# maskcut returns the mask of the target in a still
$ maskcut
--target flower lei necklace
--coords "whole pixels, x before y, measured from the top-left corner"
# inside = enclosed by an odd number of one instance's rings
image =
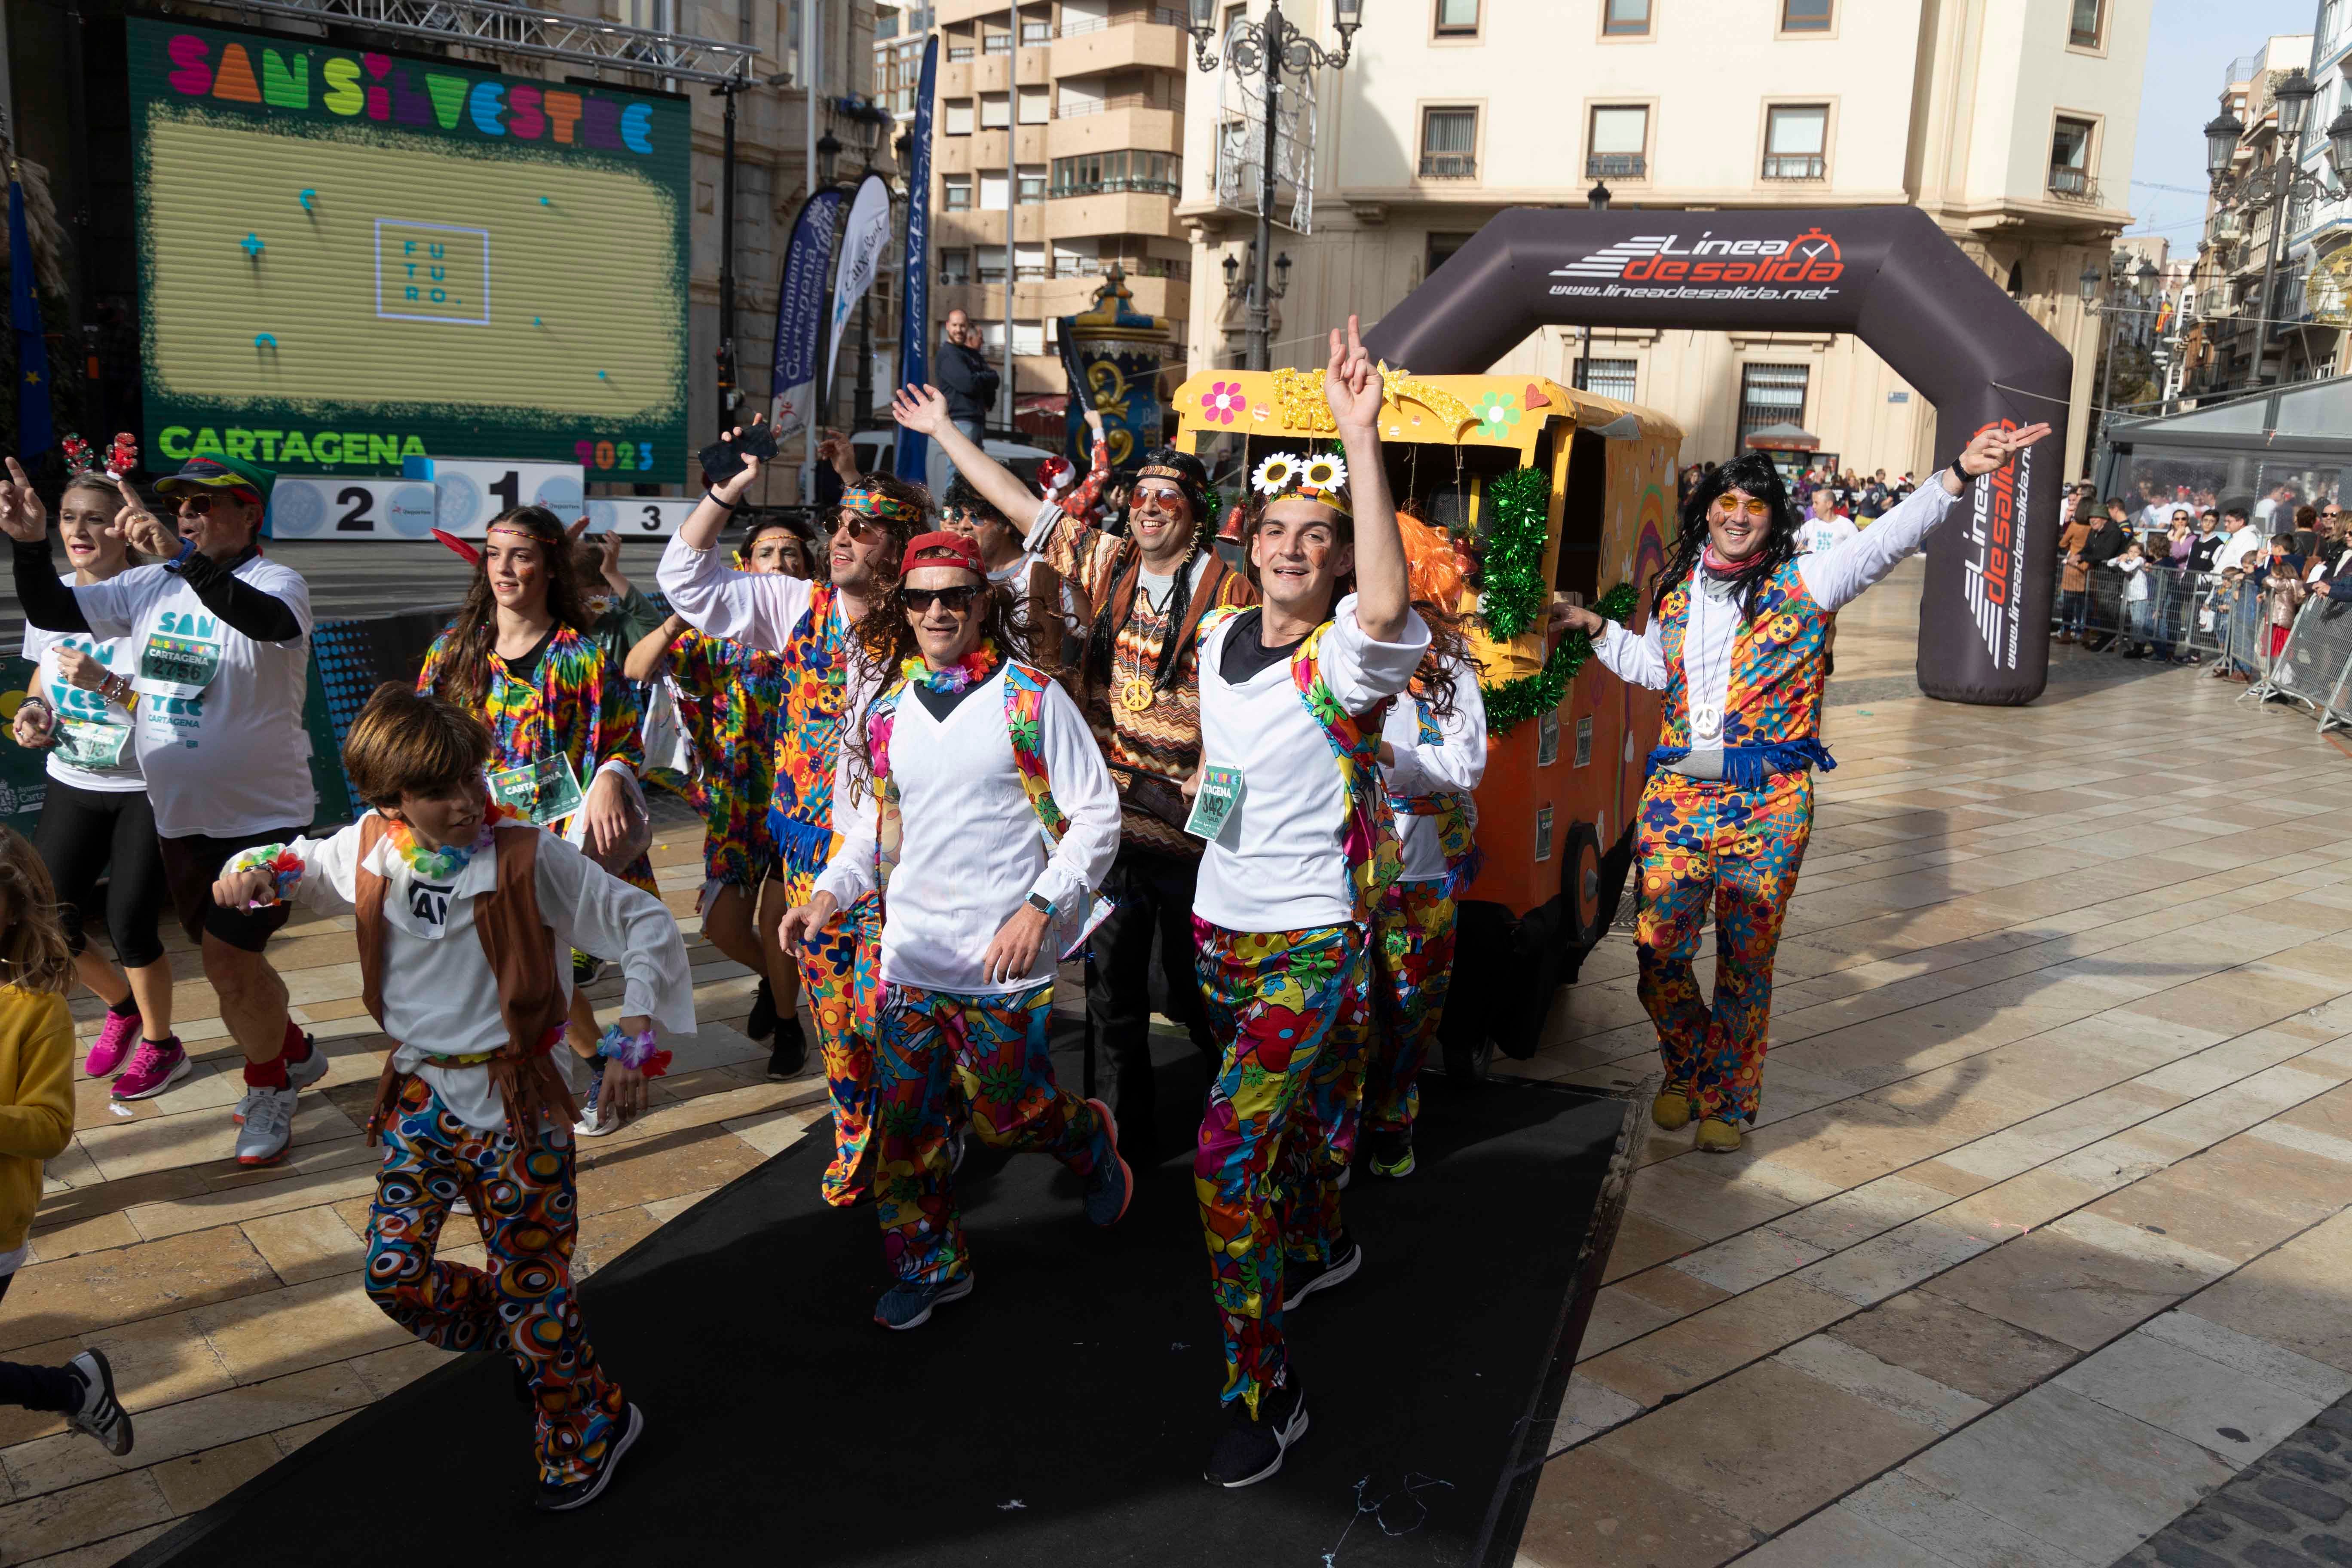
[[[467,867],[476,853],[491,846],[496,824],[507,815],[503,807],[494,802],[488,804],[479,830],[470,846],[447,845],[433,851],[419,847],[407,823],[394,823],[386,839],[415,878],[431,882],[453,881]]]
[[[900,677],[912,685],[951,695],[961,693],[990,678],[1002,661],[992,639],[983,638],[978,646],[956,664],[941,670],[932,670],[919,654],[901,661]]]

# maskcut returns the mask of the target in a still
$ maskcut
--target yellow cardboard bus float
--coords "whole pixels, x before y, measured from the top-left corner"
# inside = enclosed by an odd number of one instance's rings
[[[1465,1082],[1484,1078],[1495,1050],[1523,1058],[1537,1050],[1554,994],[1575,972],[1620,902],[1630,867],[1633,817],[1660,722],[1660,696],[1605,678],[1583,637],[1547,638],[1547,607],[1562,593],[1641,629],[1649,611],[1642,591],[1663,564],[1675,531],[1679,427],[1655,412],[1538,378],[1495,374],[1417,377],[1385,366],[1387,395],[1381,428],[1390,481],[1401,510],[1448,531],[1474,564],[1456,612],[1465,615],[1486,707],[1489,760],[1475,798],[1481,868],[1461,895],[1455,974],[1441,1034],[1448,1075]],[[1337,442],[1319,371],[1225,371],[1192,375],[1171,398],[1181,448],[1200,454],[1213,472],[1248,474],[1265,453]]]

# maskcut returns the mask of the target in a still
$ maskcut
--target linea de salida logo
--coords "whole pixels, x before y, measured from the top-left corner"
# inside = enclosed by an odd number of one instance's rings
[[[1842,250],[1833,236],[1816,226],[1790,238],[1719,237],[1710,228],[1686,245],[1681,233],[1632,236],[1552,271],[1550,277],[1588,281],[1813,285],[1833,282],[1843,275]]]

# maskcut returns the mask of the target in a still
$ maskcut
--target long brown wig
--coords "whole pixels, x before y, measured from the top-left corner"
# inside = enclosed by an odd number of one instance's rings
[[[53,880],[30,842],[12,829],[0,826],[0,982],[33,992],[66,993],[72,980],[73,954],[59,915]]]
[[[489,685],[489,658],[496,637],[496,602],[488,584],[488,559],[486,548],[476,563],[472,583],[448,633],[451,650],[437,693],[467,709],[479,704]],[[513,509],[494,518],[488,527],[524,531],[539,549],[547,592],[546,606],[555,624],[586,637],[596,623],[581,588],[578,567],[561,521],[546,507],[531,505]]]

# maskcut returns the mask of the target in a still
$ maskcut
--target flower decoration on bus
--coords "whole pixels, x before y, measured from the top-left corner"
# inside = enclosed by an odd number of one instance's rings
[[[1209,392],[1202,398],[1202,407],[1207,419],[1213,422],[1229,425],[1247,411],[1248,403],[1240,384],[1219,381],[1213,384]]]
[[[1523,415],[1513,394],[1490,392],[1482,395],[1470,410],[1476,422],[1476,434],[1488,439],[1506,441],[1512,439],[1512,427],[1521,421]]]

